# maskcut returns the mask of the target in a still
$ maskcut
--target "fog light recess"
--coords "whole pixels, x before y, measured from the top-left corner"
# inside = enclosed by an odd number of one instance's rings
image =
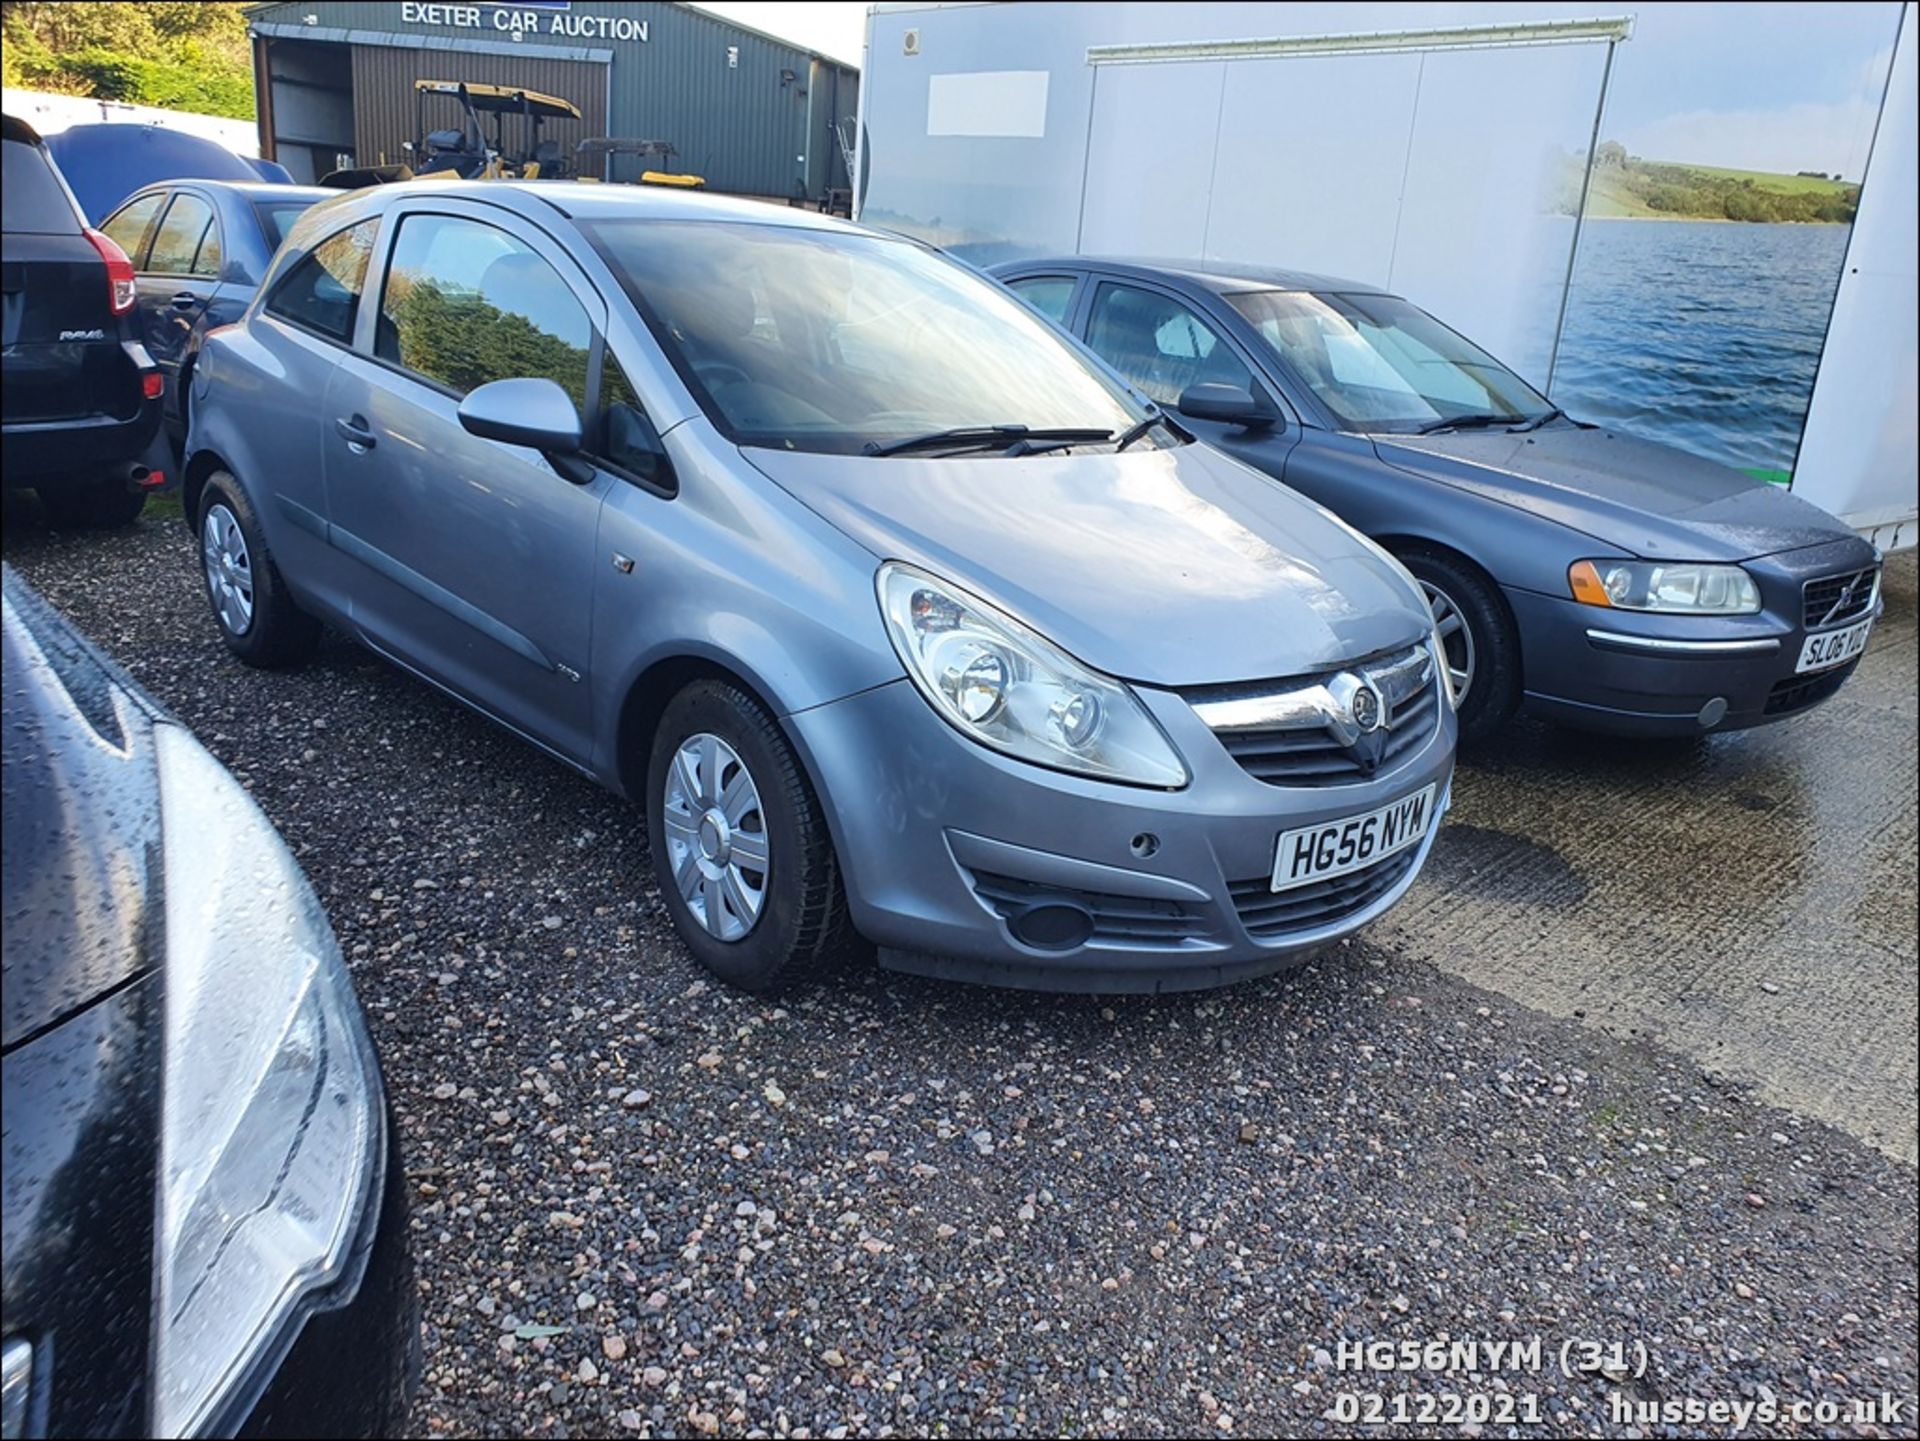
[[[1045,900],[1035,902],[1017,911],[1006,919],[1012,935],[1023,944],[1036,949],[1054,951],[1071,950],[1083,945],[1092,934],[1094,924],[1092,915],[1080,906],[1068,902]]]

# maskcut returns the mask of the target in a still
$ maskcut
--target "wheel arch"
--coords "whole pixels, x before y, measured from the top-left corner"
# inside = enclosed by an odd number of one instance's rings
[[[706,678],[737,687],[766,710],[792,749],[806,782],[820,808],[832,846],[844,877],[849,853],[841,817],[822,781],[816,759],[802,737],[787,722],[787,711],[773,700],[770,687],[731,657],[688,651],[654,659],[630,683],[620,702],[611,767],[620,794],[647,813],[646,781],[654,737],[668,704],[689,685]]]
[[[1497,587],[1499,582],[1483,563],[1451,543],[1429,534],[1415,531],[1371,533],[1371,539],[1396,555],[1409,551],[1432,553],[1470,565],[1491,584]]]
[[[233,475],[232,467],[215,450],[203,449],[189,456],[183,471],[181,497],[185,522],[190,530],[197,530],[199,502],[207,480],[215,473],[224,471]]]
[[[1486,584],[1509,621],[1515,623],[1517,641],[1517,623],[1502,583],[1481,561],[1450,543],[1421,533],[1380,533],[1372,536],[1376,543],[1398,558],[1411,554],[1426,554],[1468,567]]]
[[[634,804],[645,805],[645,781],[653,739],[666,708],[679,693],[694,682],[705,679],[732,685],[747,694],[773,718],[798,756],[817,797],[821,792],[811,761],[784,721],[781,707],[772,700],[769,688],[734,660],[700,652],[683,652],[655,659],[630,681],[619,705],[612,767],[621,792]]]
[[[1481,674],[1499,666],[1499,644],[1477,662],[1480,669],[1469,677],[1469,684],[1479,696],[1494,695],[1491,702],[1470,695],[1459,702],[1463,717],[1462,746],[1477,744],[1503,727],[1525,695],[1527,664],[1525,640],[1517,615],[1503,585],[1481,562],[1456,547],[1423,535],[1378,535],[1375,542],[1413,570],[1419,559],[1430,559],[1467,574],[1491,602],[1496,642],[1504,642],[1507,657],[1501,681],[1490,693],[1487,688],[1494,680]],[[1468,597],[1450,593],[1451,604],[1464,615],[1469,610]],[[1469,619],[1468,642],[1475,643]]]

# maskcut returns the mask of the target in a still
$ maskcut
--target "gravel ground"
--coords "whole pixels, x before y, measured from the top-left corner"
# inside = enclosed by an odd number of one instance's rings
[[[865,973],[773,1003],[710,986],[674,939],[644,866],[645,834],[635,811],[343,641],[294,675],[253,674],[227,661],[200,598],[185,530],[152,518],[117,536],[57,537],[9,499],[7,559],[184,719],[256,793],[329,904],[383,1058],[412,1183],[427,1362],[413,1429],[438,1434],[1346,1434],[1332,1409],[1340,1392],[1507,1393],[1539,1399],[1544,1434],[1669,1434],[1613,1421],[1607,1399],[1901,1398],[1902,1419],[1832,1435],[1916,1434],[1916,1173],[1832,1129],[1771,1109],[1669,1053],[1553,1019],[1361,940],[1288,978],[1197,998],[1103,1000],[1006,994]],[[1344,1374],[1331,1363],[1341,1340],[1528,1340],[1539,1335],[1548,1367],[1537,1374]],[[1571,1337],[1646,1345],[1643,1379],[1561,1378],[1552,1359]]]

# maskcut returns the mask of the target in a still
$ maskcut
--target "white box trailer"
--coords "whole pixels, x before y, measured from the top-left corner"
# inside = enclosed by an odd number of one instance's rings
[[[1639,16],[1523,3],[876,4],[870,12],[859,131],[857,213],[864,222],[917,235],[977,264],[1047,252],[1238,261],[1332,274],[1392,288],[1441,316],[1572,408],[1779,479],[1894,549],[1916,540],[1916,405],[1914,5],[1887,1],[1851,6],[1666,6]],[[1730,68],[1755,63],[1726,45],[1727,26],[1773,28],[1760,42],[1791,66],[1798,49],[1852,45],[1861,78],[1831,115],[1786,107],[1776,154],[1801,154],[1792,127],[1818,129],[1836,179],[1859,183],[1854,224],[1642,228],[1616,222],[1591,192],[1613,158],[1609,127],[1652,109],[1647,142],[1739,148],[1711,108]],[[1724,314],[1712,318],[1717,299],[1659,279],[1675,266],[1725,288]],[[1823,170],[1820,179],[1758,178],[1846,194]],[[1725,190],[1756,184],[1723,167],[1706,167]],[[1763,93],[1746,125],[1762,136],[1770,123]]]

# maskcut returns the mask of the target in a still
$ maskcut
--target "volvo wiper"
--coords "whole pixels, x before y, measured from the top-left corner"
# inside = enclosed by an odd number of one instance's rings
[[[1036,428],[1014,423],[984,426],[956,427],[884,444],[868,442],[864,449],[868,456],[887,456],[934,449],[1004,449],[1016,454],[1032,453],[1013,449],[1022,442],[1042,441],[1087,443],[1112,439],[1112,431],[1093,428]]]
[[[1450,417],[1442,417],[1417,427],[1413,433],[1423,435],[1456,428],[1486,428],[1496,426],[1510,426],[1521,420],[1520,416],[1509,414],[1468,413]]]
[[[1155,426],[1164,425],[1177,437],[1182,433],[1163,411],[1156,410],[1118,435],[1115,447],[1115,454],[1123,451],[1136,441],[1142,438]]]
[[[1556,419],[1565,418],[1565,413],[1557,407],[1553,407],[1541,414],[1531,418],[1514,428],[1513,433],[1523,433],[1535,430]]]

